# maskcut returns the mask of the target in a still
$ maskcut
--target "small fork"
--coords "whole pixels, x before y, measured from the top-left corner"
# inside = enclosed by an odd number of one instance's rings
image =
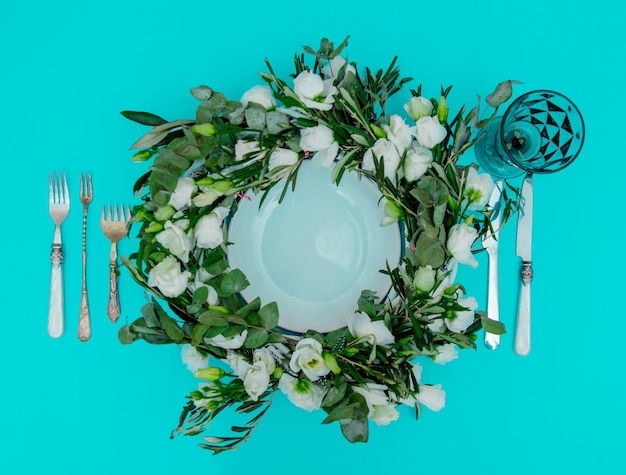
[[[113,215],[109,204],[105,218],[105,206],[102,209],[100,225],[106,237],[107,236],[111,242],[109,273],[110,288],[107,312],[108,318],[115,323],[121,314],[118,289],[117,254],[117,242],[128,234],[127,224],[130,222],[131,214],[129,206],[119,206],[119,214],[117,206],[113,206]]]
[[[93,188],[91,174],[80,174],[80,200],[83,205],[83,221],[82,244],[82,293],[79,317],[78,334],[78,338],[85,343],[91,336],[92,332],[86,280],[86,259],[87,255],[86,250],[87,218],[88,205],[93,201]]]
[[[65,173],[61,172],[51,172],[49,175],[49,213],[55,225],[55,229],[50,259],[52,264],[48,322],[48,332],[51,337],[58,338],[64,333],[64,310],[63,277],[62,267],[63,257],[61,233],[61,224],[68,217],[70,206],[70,201],[68,188]]]

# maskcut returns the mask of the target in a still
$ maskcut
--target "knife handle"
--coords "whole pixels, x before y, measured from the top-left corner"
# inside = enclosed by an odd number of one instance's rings
[[[500,321],[499,308],[498,261],[498,252],[493,252],[489,254],[489,264],[488,292],[487,315],[491,320]],[[498,348],[500,344],[500,335],[485,332],[484,339],[484,343],[487,348],[494,350]]]
[[[520,293],[518,307],[514,348],[516,353],[520,356],[525,356],[529,354],[531,346],[531,283],[533,276],[532,261],[523,261],[521,272],[521,278]]]

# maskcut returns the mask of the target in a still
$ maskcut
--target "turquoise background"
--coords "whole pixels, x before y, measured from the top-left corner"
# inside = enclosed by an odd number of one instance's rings
[[[622,473],[623,426],[626,421],[623,340],[624,154],[621,147],[622,119],[626,104],[621,88],[625,6],[603,0],[585,6],[563,1],[405,2],[183,2],[112,0],[105,2],[0,0],[0,153],[2,158],[3,270],[0,351],[0,474],[118,474],[249,473],[402,473],[473,474]],[[383,68],[398,54],[403,74],[423,83],[426,96],[438,96],[440,85],[455,85],[448,104],[454,109],[488,94],[500,80],[520,79],[515,95],[535,89],[555,89],[574,99],[584,115],[588,132],[582,154],[572,166],[553,176],[536,176],[533,305],[533,350],[525,359],[514,355],[512,341],[519,261],[514,255],[515,225],[502,231],[501,278],[502,317],[509,329],[498,352],[490,352],[480,345],[446,366],[425,365],[424,382],[442,383],[447,393],[446,408],[436,414],[426,409],[417,424],[409,410],[388,427],[372,426],[369,444],[349,445],[334,426],[321,426],[322,413],[310,414],[291,406],[281,394],[252,440],[236,452],[215,457],[197,447],[195,438],[168,439],[187,395],[198,383],[180,362],[178,348],[118,344],[119,325],[137,317],[145,296],[124,271],[121,277],[122,318],[114,325],[107,320],[108,242],[99,229],[99,212],[103,203],[133,202],[132,185],[145,168],[131,163],[128,148],[145,129],[122,118],[121,109],[148,110],[170,119],[193,117],[196,104],[188,90],[204,83],[236,99],[248,88],[259,83],[266,56],[284,79],[292,72],[292,55],[303,45],[317,46],[322,35],[338,42],[351,35],[348,57],[362,67]],[[46,335],[52,225],[47,208],[48,170],[65,169],[71,184],[72,210],[64,225],[66,309],[66,334],[56,341]],[[93,339],[83,344],[76,337],[80,298],[81,210],[77,190],[80,171],[93,173],[95,195],[88,221],[88,281],[93,324]],[[459,278],[486,308],[486,260],[482,254],[480,268],[463,270]],[[119,244],[122,253],[132,252],[132,239]],[[224,416],[215,426],[216,434],[229,423]],[[393,103],[398,113],[409,94]]]

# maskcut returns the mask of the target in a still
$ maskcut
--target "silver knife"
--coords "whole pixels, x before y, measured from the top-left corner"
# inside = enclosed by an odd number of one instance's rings
[[[491,195],[488,205],[493,210],[490,220],[493,233],[489,229],[483,238],[482,244],[487,252],[489,258],[488,263],[488,295],[487,314],[489,318],[496,321],[500,321],[499,306],[498,245],[500,222],[500,210],[503,182],[498,180]],[[500,344],[500,335],[485,332],[484,339],[484,343],[487,348],[494,350],[498,348]]]
[[[515,352],[521,356],[525,356],[530,352],[531,344],[531,282],[533,277],[532,260],[532,222],[533,200],[533,185],[532,174],[528,173],[523,182],[521,194],[521,207],[519,213],[517,228],[516,255],[522,259],[520,290],[514,347]]]

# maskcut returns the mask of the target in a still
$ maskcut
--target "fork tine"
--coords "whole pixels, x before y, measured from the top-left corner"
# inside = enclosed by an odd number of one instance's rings
[[[63,200],[64,204],[68,205],[70,201],[69,194],[69,189],[67,185],[67,182],[65,173],[62,173],[63,181],[63,187],[64,195]]]
[[[54,196],[53,181],[53,177],[52,172],[49,172],[49,204],[53,204],[54,202]]]

